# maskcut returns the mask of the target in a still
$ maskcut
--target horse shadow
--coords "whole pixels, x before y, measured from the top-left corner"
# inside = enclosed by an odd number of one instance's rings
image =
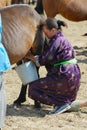
[[[6,116],[17,116],[30,117],[45,117],[45,114],[46,116],[49,112],[50,111],[45,109],[48,107],[38,108],[34,108],[34,106],[32,105],[26,105],[24,104],[19,107],[15,107],[12,105],[7,105],[7,112]]]
[[[75,52],[76,50],[76,55],[77,57],[82,55],[83,57],[84,55],[84,59],[80,59],[79,57],[78,62],[79,63],[83,63],[87,64],[87,47],[82,47],[74,46]]]

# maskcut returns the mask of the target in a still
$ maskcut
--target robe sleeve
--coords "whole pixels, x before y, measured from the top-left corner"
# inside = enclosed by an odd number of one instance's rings
[[[59,43],[60,41],[58,39],[53,42],[51,44],[42,54],[42,55],[39,56],[39,62],[41,66],[48,64],[51,64],[55,58],[57,52],[59,47]]]

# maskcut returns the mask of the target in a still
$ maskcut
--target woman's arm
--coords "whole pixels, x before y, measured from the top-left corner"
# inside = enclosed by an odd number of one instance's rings
[[[40,65],[45,65],[50,63],[51,64],[53,62],[57,52],[58,52],[58,49],[60,44],[60,40],[56,40],[56,41],[53,42],[55,43],[51,43],[53,44],[49,47],[48,48],[47,50],[42,53],[42,55],[40,55],[39,60]]]

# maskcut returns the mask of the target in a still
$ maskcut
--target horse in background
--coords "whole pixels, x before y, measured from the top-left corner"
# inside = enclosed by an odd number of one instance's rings
[[[2,7],[11,5],[11,0],[0,0],[0,8],[2,8]]]
[[[80,21],[87,20],[87,0],[37,0],[37,4],[35,9],[37,9],[35,10],[41,14],[43,14],[43,9],[45,10],[47,17],[54,17],[58,14],[60,14],[67,19],[73,21],[77,22]]]
[[[28,4],[29,0],[12,0],[12,4]]]
[[[34,0],[12,0],[12,4],[35,4],[36,1]]]
[[[35,4],[37,0],[29,0],[29,3],[27,4],[33,4],[34,5]]]

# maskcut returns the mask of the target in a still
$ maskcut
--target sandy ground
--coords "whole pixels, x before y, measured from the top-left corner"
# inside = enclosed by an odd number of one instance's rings
[[[6,88],[7,102],[8,106],[7,107],[7,114],[6,118],[5,127],[2,129],[5,130],[47,130],[45,129],[54,130],[87,130],[87,108],[82,108],[79,112],[75,112],[65,113],[58,115],[48,115],[48,112],[53,108],[49,106],[42,106],[42,109],[38,110],[34,108],[33,107],[33,101],[26,96],[27,97],[27,101],[19,108],[13,108],[11,104],[13,103],[13,102],[18,96],[20,90],[21,82],[15,71],[12,70],[6,73],[5,74]],[[64,33],[74,47],[76,51],[78,61],[81,71],[82,74],[81,83],[80,89],[78,93],[77,99],[82,100],[86,100],[87,98],[87,57],[87,37],[80,36],[83,35],[81,34],[87,33],[87,21],[81,22],[78,23],[69,21],[60,16],[57,16],[57,18],[62,19],[67,22],[68,26],[68,30],[67,28],[63,28]],[[41,77],[43,77],[46,73],[44,67],[41,67],[40,72]]]

